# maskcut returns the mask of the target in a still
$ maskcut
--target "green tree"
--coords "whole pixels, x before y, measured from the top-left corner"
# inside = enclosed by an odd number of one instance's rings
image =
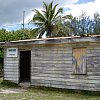
[[[94,34],[100,34],[100,14],[99,13],[95,13],[94,16]]]
[[[71,26],[73,30],[73,34],[75,35],[86,34],[93,34],[93,30],[94,22],[91,18],[90,20],[90,17],[85,14],[87,13],[82,13],[78,18],[74,17],[71,22]]]
[[[53,34],[57,37],[61,37],[64,36],[62,37],[67,36],[71,36],[73,31],[73,28],[71,26],[71,22],[73,18],[74,17],[70,14],[71,15],[67,15],[59,18],[59,20],[57,22],[57,27],[59,28],[57,28],[55,33],[57,34]]]
[[[23,29],[25,30],[22,29],[14,31],[9,31],[9,32],[4,29],[1,29],[0,32],[0,42],[11,41],[19,40],[24,39],[28,39],[37,37],[36,36],[36,35],[35,32],[36,34],[35,29]],[[0,47],[0,71],[2,69],[3,61],[3,47]]]
[[[33,17],[33,21],[32,19],[33,23],[39,28],[37,28],[38,32],[39,33],[37,38],[41,38],[44,33],[46,34],[46,36],[51,37],[54,35],[52,34],[56,34],[54,32],[57,27],[57,21],[59,17],[58,15],[63,12],[63,9],[61,8],[57,9],[59,10],[56,9],[58,5],[59,4],[57,4],[53,6],[53,2],[49,3],[51,4],[45,4],[47,3],[43,2],[43,8],[44,8],[40,13],[40,11],[36,9],[32,10],[36,13],[35,14]]]

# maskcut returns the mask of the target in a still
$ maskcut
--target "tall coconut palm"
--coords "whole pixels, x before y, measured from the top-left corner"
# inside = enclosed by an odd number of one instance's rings
[[[43,34],[46,34],[47,37],[51,37],[54,33],[54,30],[56,26],[56,22],[59,17],[58,15],[60,15],[58,14],[63,12],[63,9],[61,8],[60,7],[57,11],[56,9],[58,5],[59,4],[57,4],[53,6],[53,2],[49,3],[51,4],[45,4],[47,3],[43,2],[43,8],[45,8],[41,11],[40,11],[36,9],[33,10],[35,13],[33,17],[33,20],[32,20],[35,25],[38,26],[38,33],[39,33],[37,38],[41,38]]]

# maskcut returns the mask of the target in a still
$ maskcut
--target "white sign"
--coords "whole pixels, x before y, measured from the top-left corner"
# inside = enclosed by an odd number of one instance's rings
[[[7,48],[7,57],[17,57],[18,55],[18,48]]]

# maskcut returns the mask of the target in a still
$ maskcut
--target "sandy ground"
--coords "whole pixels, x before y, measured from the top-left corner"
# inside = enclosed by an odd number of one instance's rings
[[[27,90],[26,89],[16,88],[14,89],[0,89],[0,93],[7,93],[5,94],[12,93],[17,93],[26,92]]]

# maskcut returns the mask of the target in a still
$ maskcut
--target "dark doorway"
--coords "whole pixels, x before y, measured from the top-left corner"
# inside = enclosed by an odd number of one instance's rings
[[[30,74],[31,60],[31,51],[20,51],[20,82],[30,81]]]

